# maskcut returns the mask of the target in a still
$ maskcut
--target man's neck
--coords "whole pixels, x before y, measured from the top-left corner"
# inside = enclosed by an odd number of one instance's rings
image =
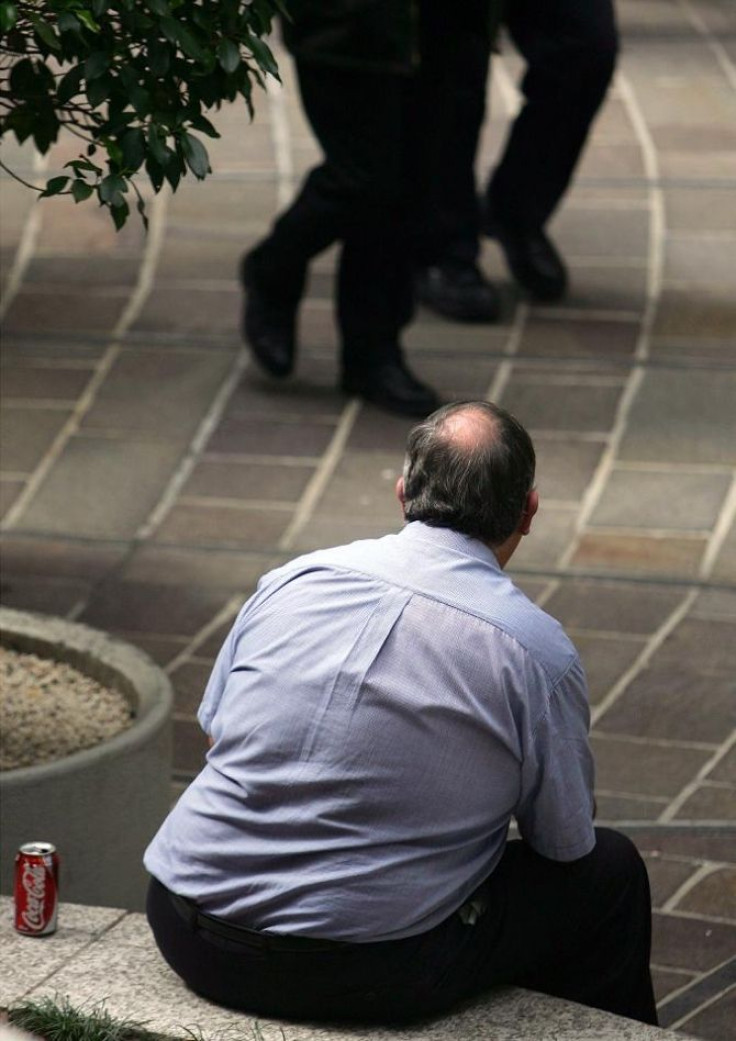
[[[521,534],[516,532],[500,545],[495,545],[486,544],[493,553],[497,560],[501,569],[505,569],[508,562],[514,553],[521,539]]]

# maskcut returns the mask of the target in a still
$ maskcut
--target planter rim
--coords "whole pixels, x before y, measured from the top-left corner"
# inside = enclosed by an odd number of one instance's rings
[[[144,744],[171,714],[173,705],[173,690],[168,676],[147,654],[130,644],[89,626],[53,616],[0,607],[0,644],[8,646],[8,638],[16,636],[29,644],[18,653],[31,653],[43,657],[46,650],[50,652],[47,657],[63,662],[63,648],[87,654],[127,680],[139,696],[137,714],[128,728],[90,748],[80,750],[52,761],[0,772],[0,786],[6,788],[51,780],[56,776],[82,769],[119,752],[131,751]],[[84,672],[75,662],[74,667]]]

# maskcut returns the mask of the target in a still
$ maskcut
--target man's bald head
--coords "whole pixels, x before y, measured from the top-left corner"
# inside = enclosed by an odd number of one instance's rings
[[[500,545],[518,529],[534,481],[535,455],[531,439],[519,422],[502,408],[486,401],[463,401],[444,406],[411,430],[408,439],[403,481],[404,510],[407,521],[418,520],[437,527],[446,527],[478,538],[492,546]]]
[[[494,413],[485,407],[488,403],[469,402],[446,406],[433,415],[438,417],[435,429],[438,435],[445,438],[459,449],[470,453],[487,445],[498,436],[498,422],[494,407]]]

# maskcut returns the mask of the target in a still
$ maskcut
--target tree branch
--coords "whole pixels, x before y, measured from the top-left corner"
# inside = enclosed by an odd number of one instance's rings
[[[0,168],[6,172],[11,177],[22,184],[26,187],[38,192],[42,192],[44,189],[25,180],[17,174],[0,160]]]

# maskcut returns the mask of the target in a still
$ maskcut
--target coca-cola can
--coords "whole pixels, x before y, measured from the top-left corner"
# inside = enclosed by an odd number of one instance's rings
[[[59,858],[55,846],[47,842],[29,842],[20,847],[15,858],[14,902],[15,906],[14,926],[17,931],[26,935],[43,936],[55,933],[57,926]]]

